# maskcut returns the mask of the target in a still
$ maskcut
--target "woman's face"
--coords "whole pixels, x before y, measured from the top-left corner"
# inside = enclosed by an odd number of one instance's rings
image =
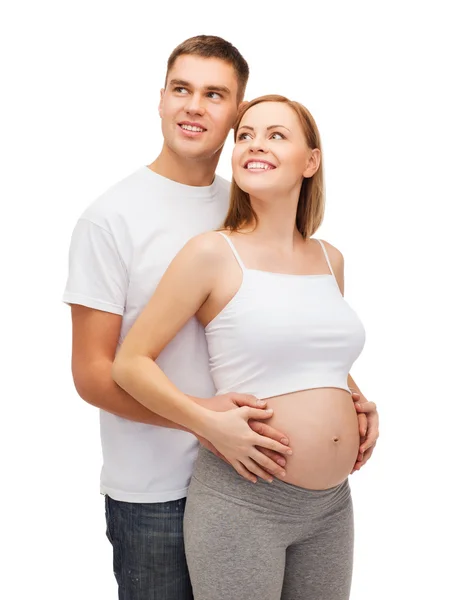
[[[272,192],[283,194],[300,189],[303,177],[312,175],[315,171],[309,174],[310,162],[315,162],[315,152],[308,147],[301,123],[295,111],[286,104],[279,102],[263,102],[252,107],[244,114],[237,132],[236,141],[232,156],[232,166],[234,179],[242,190],[255,197],[266,193],[270,196]]]

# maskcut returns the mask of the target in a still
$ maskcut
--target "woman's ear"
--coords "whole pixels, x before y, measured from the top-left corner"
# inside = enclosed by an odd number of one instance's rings
[[[316,148],[316,149],[311,150],[311,153],[308,159],[306,167],[303,173],[303,178],[310,178],[316,173],[319,168],[321,160],[321,154],[320,150]]]

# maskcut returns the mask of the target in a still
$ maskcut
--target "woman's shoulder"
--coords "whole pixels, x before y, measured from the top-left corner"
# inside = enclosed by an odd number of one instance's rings
[[[324,240],[320,240],[323,244],[327,253],[328,259],[336,279],[342,295],[344,295],[344,259],[343,255],[340,250],[328,242]]]
[[[219,249],[224,247],[227,243],[223,238],[222,232],[216,231],[209,231],[197,235],[193,237],[187,242],[186,247],[191,248],[192,250],[202,254],[211,253]]]
[[[333,245],[326,240],[321,239],[320,241],[324,244],[325,249],[327,252],[329,259],[333,267],[343,266],[344,262],[344,257],[341,251]]]
[[[188,258],[192,258],[201,262],[214,264],[218,264],[225,258],[226,254],[227,243],[221,234],[223,232],[213,231],[209,231],[197,235],[191,238],[184,246],[181,252],[185,254]]]

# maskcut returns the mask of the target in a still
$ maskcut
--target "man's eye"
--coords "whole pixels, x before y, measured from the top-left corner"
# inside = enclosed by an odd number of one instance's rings
[[[209,92],[208,95],[210,98],[215,99],[221,99],[221,95],[219,93],[215,92]]]
[[[187,92],[186,88],[182,87],[176,87],[175,86],[174,91],[180,94],[186,93]]]

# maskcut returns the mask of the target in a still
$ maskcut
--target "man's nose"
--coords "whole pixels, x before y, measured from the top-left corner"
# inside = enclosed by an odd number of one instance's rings
[[[189,98],[186,104],[186,112],[190,115],[197,115],[202,116],[205,112],[204,104],[201,95],[197,94],[192,94]]]

